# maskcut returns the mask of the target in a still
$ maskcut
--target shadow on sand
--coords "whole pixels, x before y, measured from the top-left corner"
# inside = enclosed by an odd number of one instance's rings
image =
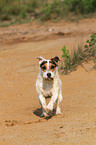
[[[51,119],[54,115],[55,117],[56,109],[53,109],[53,111],[49,111],[48,114],[49,115],[45,117],[41,117],[42,111],[42,108],[38,108],[32,112],[35,114],[35,115],[40,117],[41,118],[43,118],[47,120]]]

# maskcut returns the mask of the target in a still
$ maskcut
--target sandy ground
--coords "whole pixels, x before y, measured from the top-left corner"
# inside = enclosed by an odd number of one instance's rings
[[[63,99],[61,106],[62,111],[62,115],[54,116],[49,119],[40,118],[41,109],[36,92],[35,84],[39,70],[38,63],[37,56],[42,56],[46,58],[50,58],[57,55],[57,56],[61,57],[62,52],[60,51],[62,46],[66,45],[70,49],[81,43],[83,44],[86,40],[90,38],[90,34],[96,33],[96,19],[85,19],[87,20],[82,20],[78,23],[74,22],[65,22],[63,21],[59,23],[48,23],[40,25],[35,24],[35,23],[16,26],[11,26],[7,28],[0,28],[0,145],[64,145],[96,145],[96,70],[89,70],[92,66],[91,61],[83,67],[79,66],[77,70],[73,72],[69,75],[59,75],[62,81],[62,85]]]

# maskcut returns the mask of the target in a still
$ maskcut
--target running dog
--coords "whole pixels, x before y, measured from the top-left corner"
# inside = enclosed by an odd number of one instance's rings
[[[38,60],[39,58],[39,69],[40,69],[38,77],[36,83],[36,90],[38,95],[39,101],[40,105],[41,103],[42,108],[42,112],[41,117],[49,115],[49,112],[54,110],[53,109],[53,108],[56,101],[56,115],[59,114],[61,114],[60,103],[62,100],[61,82],[61,81],[58,74],[58,65],[59,57],[55,56],[57,57],[52,58],[49,60],[45,59],[42,57],[37,57]],[[51,98],[49,103],[47,105],[46,102],[46,98],[47,98],[49,97]]]

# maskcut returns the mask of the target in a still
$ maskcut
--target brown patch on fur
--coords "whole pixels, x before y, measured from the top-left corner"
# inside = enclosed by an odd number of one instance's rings
[[[56,69],[56,65],[51,62],[49,64],[49,69],[52,70],[53,73]]]
[[[50,59],[56,63],[59,63],[57,62],[61,60],[58,58],[60,57],[56,56],[53,58]]]
[[[60,61],[59,57],[56,56],[56,57],[50,59],[51,61],[50,62],[57,66],[58,66],[58,61]]]
[[[47,68],[47,63],[45,62],[41,67],[41,69],[45,72]]]

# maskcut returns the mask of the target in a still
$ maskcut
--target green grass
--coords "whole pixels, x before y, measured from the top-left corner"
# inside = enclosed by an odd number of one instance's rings
[[[34,18],[36,18],[39,13],[40,8],[41,10],[42,4],[44,0],[38,0],[40,1],[36,0],[0,0],[0,25],[3,26],[7,26],[11,24],[20,23],[26,22],[32,20]]]
[[[85,45],[84,46],[80,45],[78,45],[78,47],[74,49],[73,50],[71,54],[70,55],[69,50],[66,49],[66,46],[63,46],[61,50],[63,54],[62,55],[62,59],[60,67],[60,71],[61,69],[64,74],[69,74],[71,71],[76,70],[77,66],[83,63],[84,61],[93,60],[95,64],[94,67],[95,69],[96,67],[96,34],[92,34],[90,37],[90,40],[87,40]]]
[[[82,17],[87,17],[96,13],[96,0],[50,0],[52,1],[46,0],[0,0],[0,24],[1,26],[5,26],[16,23],[26,22],[30,20],[36,19],[40,19],[41,21],[56,20],[65,19],[76,20]],[[96,18],[96,15],[95,16]]]
[[[76,16],[83,17],[88,17],[88,15],[93,13],[96,12],[96,0],[53,0],[53,2],[51,3],[47,2],[43,8],[42,7],[41,15],[41,19],[44,21],[54,19],[58,19],[58,18],[60,19],[69,18],[73,19],[75,15]]]

